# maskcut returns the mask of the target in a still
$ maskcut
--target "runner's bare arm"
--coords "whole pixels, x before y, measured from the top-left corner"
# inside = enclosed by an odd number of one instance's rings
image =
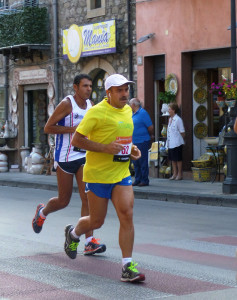
[[[103,144],[92,141],[86,138],[87,137],[81,134],[76,131],[73,136],[72,142],[72,146],[73,146],[87,150],[91,151],[98,152],[113,154],[118,154],[123,148],[123,146],[115,141],[109,144]]]
[[[44,128],[44,132],[48,134],[55,134],[74,133],[75,131],[77,126],[73,127],[67,127],[58,125],[56,124],[66,116],[70,114],[72,110],[71,101],[68,99],[64,99],[58,104],[50,118],[48,120]]]

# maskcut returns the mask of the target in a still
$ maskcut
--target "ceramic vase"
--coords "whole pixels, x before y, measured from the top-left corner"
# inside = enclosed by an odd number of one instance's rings
[[[169,105],[165,103],[163,103],[162,106],[161,110],[162,114],[162,116],[169,116],[168,109],[169,109]]]
[[[0,153],[0,172],[8,172],[8,158],[6,154],[2,153]]]
[[[26,157],[30,155],[30,153],[29,148],[21,148],[20,151],[21,149],[21,154],[20,152],[22,165],[22,170],[25,170],[25,167]]]
[[[167,136],[167,125],[165,124],[163,124],[163,127],[161,133],[162,136],[165,137]]]

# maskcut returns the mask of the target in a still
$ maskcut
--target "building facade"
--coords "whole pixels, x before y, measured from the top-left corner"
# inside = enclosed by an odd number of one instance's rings
[[[46,1],[42,0],[8,1],[0,2],[0,33],[3,37],[0,43],[0,118],[1,124],[0,151],[6,153],[9,161],[9,168],[14,165],[23,171],[21,151],[26,150],[31,151],[34,146],[41,147],[43,154],[48,152],[50,147],[53,143],[53,137],[44,134],[44,125],[58,103],[68,94],[73,94],[73,77],[80,73],[87,73],[93,78],[93,85],[92,100],[96,103],[102,100],[105,95],[103,86],[105,77],[114,73],[119,73],[129,78],[136,81],[136,48],[134,44],[136,37],[135,19],[136,7],[131,1],[119,0],[87,0],[82,1],[50,0]],[[7,36],[8,29],[14,22],[22,22],[23,37],[18,37],[18,33]],[[32,20],[32,24],[26,24],[25,17]],[[131,95],[136,94],[136,90],[131,90]],[[15,40],[9,40],[15,36]],[[6,120],[8,128],[6,132]]]
[[[153,121],[156,125],[156,137],[160,136],[161,124],[167,121],[160,115],[160,105],[157,101],[159,93],[172,83],[177,94],[176,100],[180,108],[186,131],[186,144],[184,148],[184,166],[186,170],[190,170],[192,159],[196,159],[206,151],[207,144],[202,137],[209,136],[218,136],[223,126],[223,111],[216,105],[215,96],[209,93],[211,82],[219,83],[224,77],[230,80],[231,56],[231,33],[229,29],[231,21],[231,14],[230,1],[211,0],[207,1],[203,0],[157,0],[146,1],[136,0],[136,21],[137,39],[143,41],[137,44],[137,75],[138,97],[144,100],[147,109],[153,117]]]

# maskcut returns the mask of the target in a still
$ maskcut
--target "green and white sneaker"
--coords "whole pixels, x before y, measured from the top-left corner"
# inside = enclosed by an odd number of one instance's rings
[[[144,281],[145,279],[145,275],[141,273],[136,269],[137,263],[136,263],[132,261],[132,262],[127,263],[122,269],[122,272],[121,281],[126,282],[137,282]]]
[[[73,225],[67,225],[65,228],[65,238],[64,249],[66,253],[71,259],[75,259],[77,255],[77,248],[80,240],[78,238],[77,240],[72,238],[70,234],[70,232],[74,229]]]

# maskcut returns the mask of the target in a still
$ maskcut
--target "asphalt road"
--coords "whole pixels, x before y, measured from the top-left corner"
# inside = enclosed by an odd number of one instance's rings
[[[55,195],[55,191],[0,186],[0,299],[90,299],[161,299],[166,298],[170,300],[188,299],[192,300],[237,299],[237,284],[236,280],[237,264],[236,251],[237,245],[236,218],[237,212],[236,208],[206,206],[138,199],[135,200],[134,216],[135,230],[134,260],[138,262],[138,268],[146,274],[146,281],[140,284],[120,283],[121,267],[121,255],[118,243],[118,230],[119,226],[116,214],[110,203],[108,213],[104,226],[95,232],[95,236],[107,245],[107,251],[103,254],[92,257],[84,257],[82,253],[84,241],[84,236],[78,248],[78,256],[76,260],[70,260],[65,254],[63,249],[64,239],[64,227],[68,224],[75,224],[80,214],[80,198],[74,193],[69,207],[49,216],[40,235],[32,231],[31,223],[37,204],[41,202],[46,203],[49,198]]]

